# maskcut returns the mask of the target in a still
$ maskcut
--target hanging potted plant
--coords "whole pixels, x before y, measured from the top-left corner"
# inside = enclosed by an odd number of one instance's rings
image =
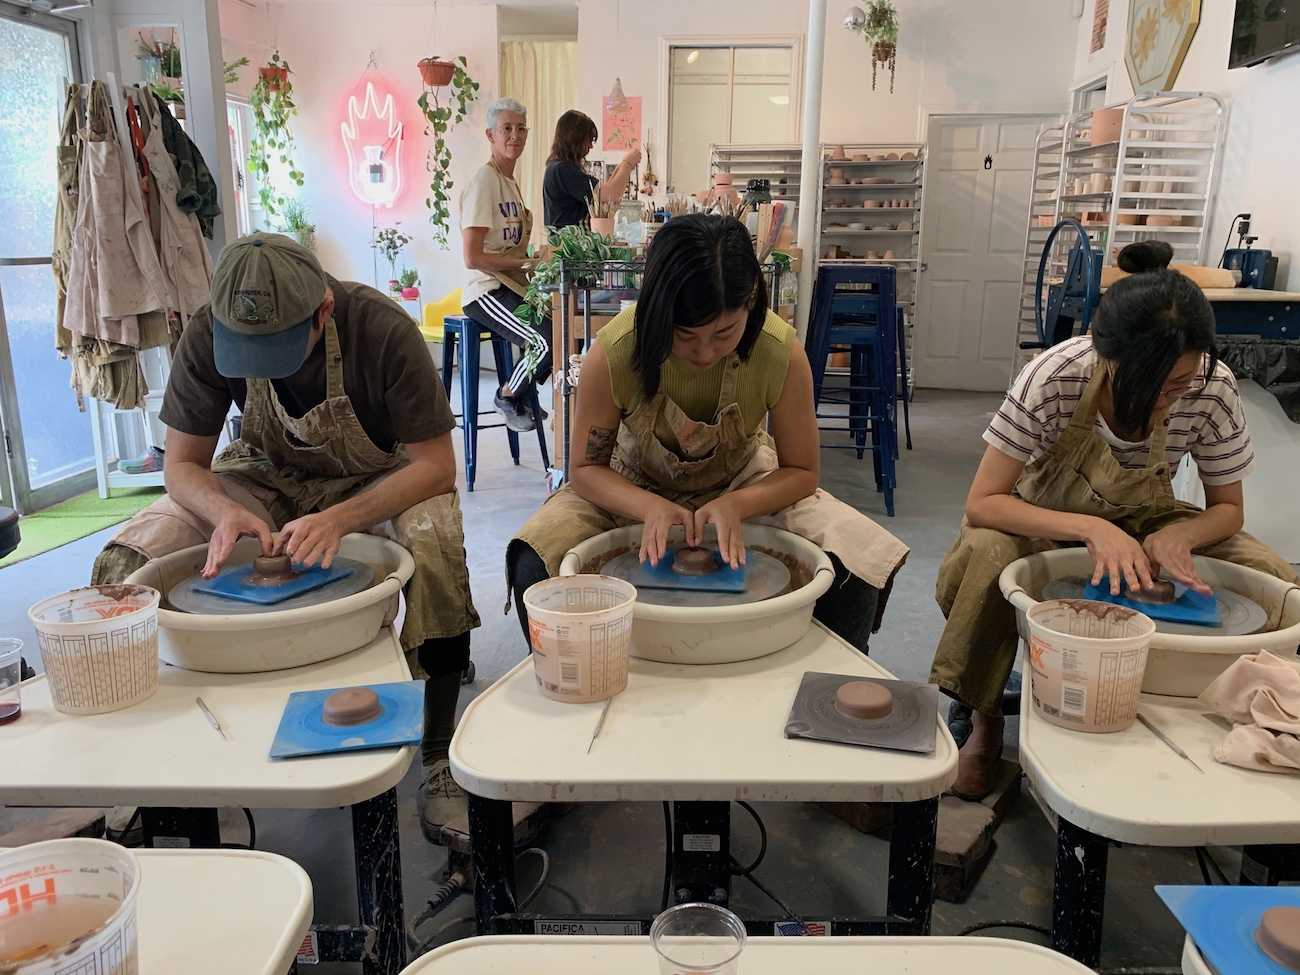
[[[396,294],[400,292],[402,286],[396,270],[396,260],[402,249],[413,239],[393,226],[384,228],[376,232],[372,247],[380,252],[389,263],[390,269],[390,277],[388,281],[388,288],[391,293]]]
[[[420,282],[417,271],[410,268],[404,268],[399,276],[400,288],[400,295],[403,300],[417,300],[420,294],[418,286]]]
[[[416,102],[426,120],[425,135],[434,140],[426,155],[426,167],[431,177],[429,194],[424,201],[430,213],[434,242],[439,248],[446,249],[450,217],[450,192],[454,184],[450,176],[451,153],[447,141],[449,131],[465,119],[471,104],[477,96],[479,84],[468,75],[466,58],[462,56],[449,63],[453,65],[448,102],[443,106],[438,86],[427,86]],[[439,62],[438,58],[425,58],[421,65],[426,61]]]
[[[424,88],[433,88],[444,87],[451,83],[455,73],[456,67],[455,62],[434,57],[427,57],[420,60],[417,65]]]
[[[304,175],[294,164],[294,140],[288,124],[297,113],[288,62],[282,59],[277,49],[272,55],[270,62],[259,69],[259,78],[251,93],[250,104],[256,133],[251,145],[247,168],[258,177],[260,203],[268,218],[277,216],[285,205],[286,197],[278,193],[271,180],[272,165],[277,163],[284,168],[290,181],[300,188],[304,182]]]
[[[894,93],[894,85],[899,24],[898,14],[892,0],[868,0],[857,30],[871,48],[872,64],[872,89],[877,90],[877,67],[886,65],[890,72],[890,93]]]

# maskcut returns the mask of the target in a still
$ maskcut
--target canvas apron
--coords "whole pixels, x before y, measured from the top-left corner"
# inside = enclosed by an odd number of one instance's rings
[[[1168,419],[1163,414],[1154,421],[1148,467],[1126,470],[1094,428],[1107,373],[1100,367],[1093,374],[1066,430],[1049,450],[1025,466],[1013,493],[1035,507],[1104,518],[1139,540],[1167,526],[1196,516],[1202,509],[1175,500],[1166,453]],[[1059,547],[1054,541],[1012,535],[963,523],[958,540],[940,565],[935,597],[948,620],[934,658],[930,680],[974,709],[989,714],[1001,713],[1001,695],[1017,655],[1018,634],[1014,609],[1002,596],[998,580],[1003,569],[1017,559]],[[1295,572],[1277,553],[1244,532],[1199,550],[1199,554],[1255,568],[1280,578],[1295,580]],[[1270,608],[1275,626],[1282,606]]]
[[[344,388],[343,367],[336,325],[332,319],[324,330],[327,388],[325,400],[298,419],[286,412],[269,380],[249,379],[240,439],[228,446],[211,465],[227,494],[277,529],[297,517],[328,508],[359,492],[407,462],[402,446],[384,452],[372,442],[359,421]],[[415,651],[425,639],[459,635],[480,625],[472,602],[464,546],[463,526],[456,491],[422,501],[375,530],[411,551],[416,571],[406,588],[406,615],[400,639],[413,673],[422,676]],[[165,496],[131,520],[113,542],[153,558],[208,541],[213,527]]]
[[[695,421],[661,391],[647,400],[621,421],[611,468],[632,483],[693,511],[726,493],[754,484],[780,467],[772,439],[761,428],[747,434],[737,392],[741,360],[734,352],[725,361],[715,421]],[[909,551],[902,542],[857,511],[820,489],[813,494],[774,514],[756,518],[752,521],[794,532],[837,556],[850,573],[883,592]],[[567,483],[532,516],[516,537],[533,548],[544,561],[549,575],[556,575],[563,556],[580,541],[635,521],[609,513],[580,497]],[[664,442],[665,433],[676,449]]]

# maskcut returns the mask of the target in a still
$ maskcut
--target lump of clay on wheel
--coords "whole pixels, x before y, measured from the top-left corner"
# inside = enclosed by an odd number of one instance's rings
[[[676,550],[672,566],[672,571],[684,575],[703,575],[718,571],[719,565],[715,551],[707,548],[684,546]]]
[[[1256,941],[1263,952],[1280,965],[1294,972],[1300,973],[1300,907],[1278,906],[1264,911],[1255,934]]]
[[[379,715],[381,708],[377,694],[369,688],[345,688],[326,697],[322,705],[322,716],[325,724],[344,726],[360,724],[370,720]]]
[[[1167,581],[1156,581],[1151,588],[1144,588],[1129,590],[1127,595],[1135,601],[1156,604],[1172,604],[1175,600],[1175,592],[1174,583]]]
[[[888,688],[877,683],[866,681],[852,681],[841,685],[836,691],[835,706],[838,711],[847,717],[863,720],[870,720],[884,718],[892,712],[893,694]]]
[[[253,561],[253,570],[247,581],[250,585],[270,587],[281,585],[294,578],[296,574],[292,571],[291,559],[287,554],[277,556],[258,556]]]

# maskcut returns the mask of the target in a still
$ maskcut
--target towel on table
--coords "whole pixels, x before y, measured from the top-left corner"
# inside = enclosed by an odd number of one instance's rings
[[[1249,769],[1277,773],[1300,774],[1300,667],[1267,651],[1240,657],[1201,694],[1199,699],[1216,713],[1232,721],[1234,726],[1214,752],[1216,761]]]

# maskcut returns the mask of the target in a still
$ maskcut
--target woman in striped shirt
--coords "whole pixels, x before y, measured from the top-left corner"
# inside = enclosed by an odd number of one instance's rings
[[[1162,576],[1200,592],[1210,591],[1193,564],[1192,552],[1249,566],[1295,582],[1295,570],[1270,548],[1245,533],[1242,481],[1255,461],[1235,379],[1215,354],[1213,312],[1203,293],[1189,278],[1167,268],[1172,251],[1165,243],[1132,244],[1120,254],[1120,267],[1132,274],[1109,288],[1098,307],[1091,333],[1050,348],[1023,369],[985,433],[986,449],[966,501],[966,517],[958,540],[940,568],[936,597],[948,620],[935,657],[930,679],[974,711],[973,731],[962,749],[955,793],[967,799],[987,795],[1002,747],[1001,695],[1014,662],[1018,638],[1013,609],[1003,598],[997,581],[1002,569],[1016,559],[1064,544],[1086,544],[1093,561],[1092,583],[1108,582],[1111,591],[1153,589]],[[1207,494],[1205,510],[1174,500],[1170,475],[1189,452],[1197,466]]]

